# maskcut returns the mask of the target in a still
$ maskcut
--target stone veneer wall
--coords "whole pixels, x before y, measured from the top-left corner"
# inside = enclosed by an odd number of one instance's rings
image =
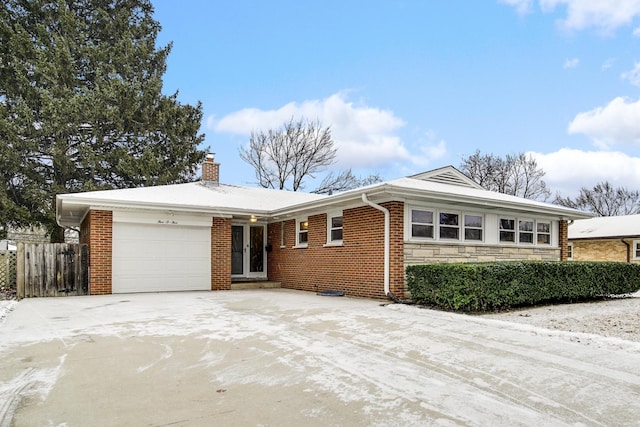
[[[537,261],[535,260],[560,261],[560,248],[554,248],[488,245],[473,245],[445,244],[439,242],[435,244],[404,243],[405,266],[420,264],[466,262],[476,262],[522,260]]]

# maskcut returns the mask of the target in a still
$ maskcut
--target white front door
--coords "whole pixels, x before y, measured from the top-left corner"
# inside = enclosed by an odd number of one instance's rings
[[[232,277],[245,277],[249,278],[258,277],[267,277],[266,225],[249,223],[251,224],[232,224],[232,245],[231,249],[232,269]]]

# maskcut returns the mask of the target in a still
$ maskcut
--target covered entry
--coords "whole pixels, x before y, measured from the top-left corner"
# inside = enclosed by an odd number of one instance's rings
[[[232,269],[232,278],[266,278],[267,274],[267,260],[265,243],[266,239],[266,225],[262,224],[248,223],[250,224],[232,224],[232,242],[231,253]]]
[[[205,290],[211,290],[211,217],[157,213],[159,214],[113,212],[112,293]]]

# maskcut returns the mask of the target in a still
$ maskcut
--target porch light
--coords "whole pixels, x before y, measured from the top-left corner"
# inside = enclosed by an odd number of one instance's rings
[[[257,217],[254,215],[253,214],[250,218],[250,222],[254,223],[257,222]]]

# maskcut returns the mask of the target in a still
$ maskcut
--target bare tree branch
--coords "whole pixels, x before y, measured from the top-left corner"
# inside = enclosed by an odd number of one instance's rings
[[[508,155],[504,158],[491,154],[481,154],[478,149],[474,154],[463,159],[460,169],[463,173],[487,190],[508,194],[525,198],[545,201],[550,197],[550,192],[543,179],[545,173],[540,169],[532,156],[522,153],[515,155]]]
[[[557,194],[554,203],[576,209],[589,211],[594,213],[599,216],[612,216],[636,214],[640,214],[640,191],[631,191],[624,187],[615,188],[607,181],[603,181],[594,186],[592,190],[582,187],[578,196],[574,200],[568,197],[564,198]]]
[[[352,189],[359,188],[368,185],[380,182],[382,181],[381,177],[377,174],[370,175],[364,178],[356,177],[350,169],[343,171],[336,175],[332,172],[325,176],[319,187],[312,191],[313,193],[322,194],[332,194],[336,192],[346,191]]]
[[[316,173],[320,172],[335,162],[336,152],[329,127],[323,127],[319,121],[310,121],[303,119],[296,120],[292,117],[289,121],[284,123],[280,129],[275,130],[252,132],[248,147],[240,147],[240,157],[254,168],[258,184],[266,188],[285,189],[289,188],[294,191],[302,189],[306,178],[314,178]]]

